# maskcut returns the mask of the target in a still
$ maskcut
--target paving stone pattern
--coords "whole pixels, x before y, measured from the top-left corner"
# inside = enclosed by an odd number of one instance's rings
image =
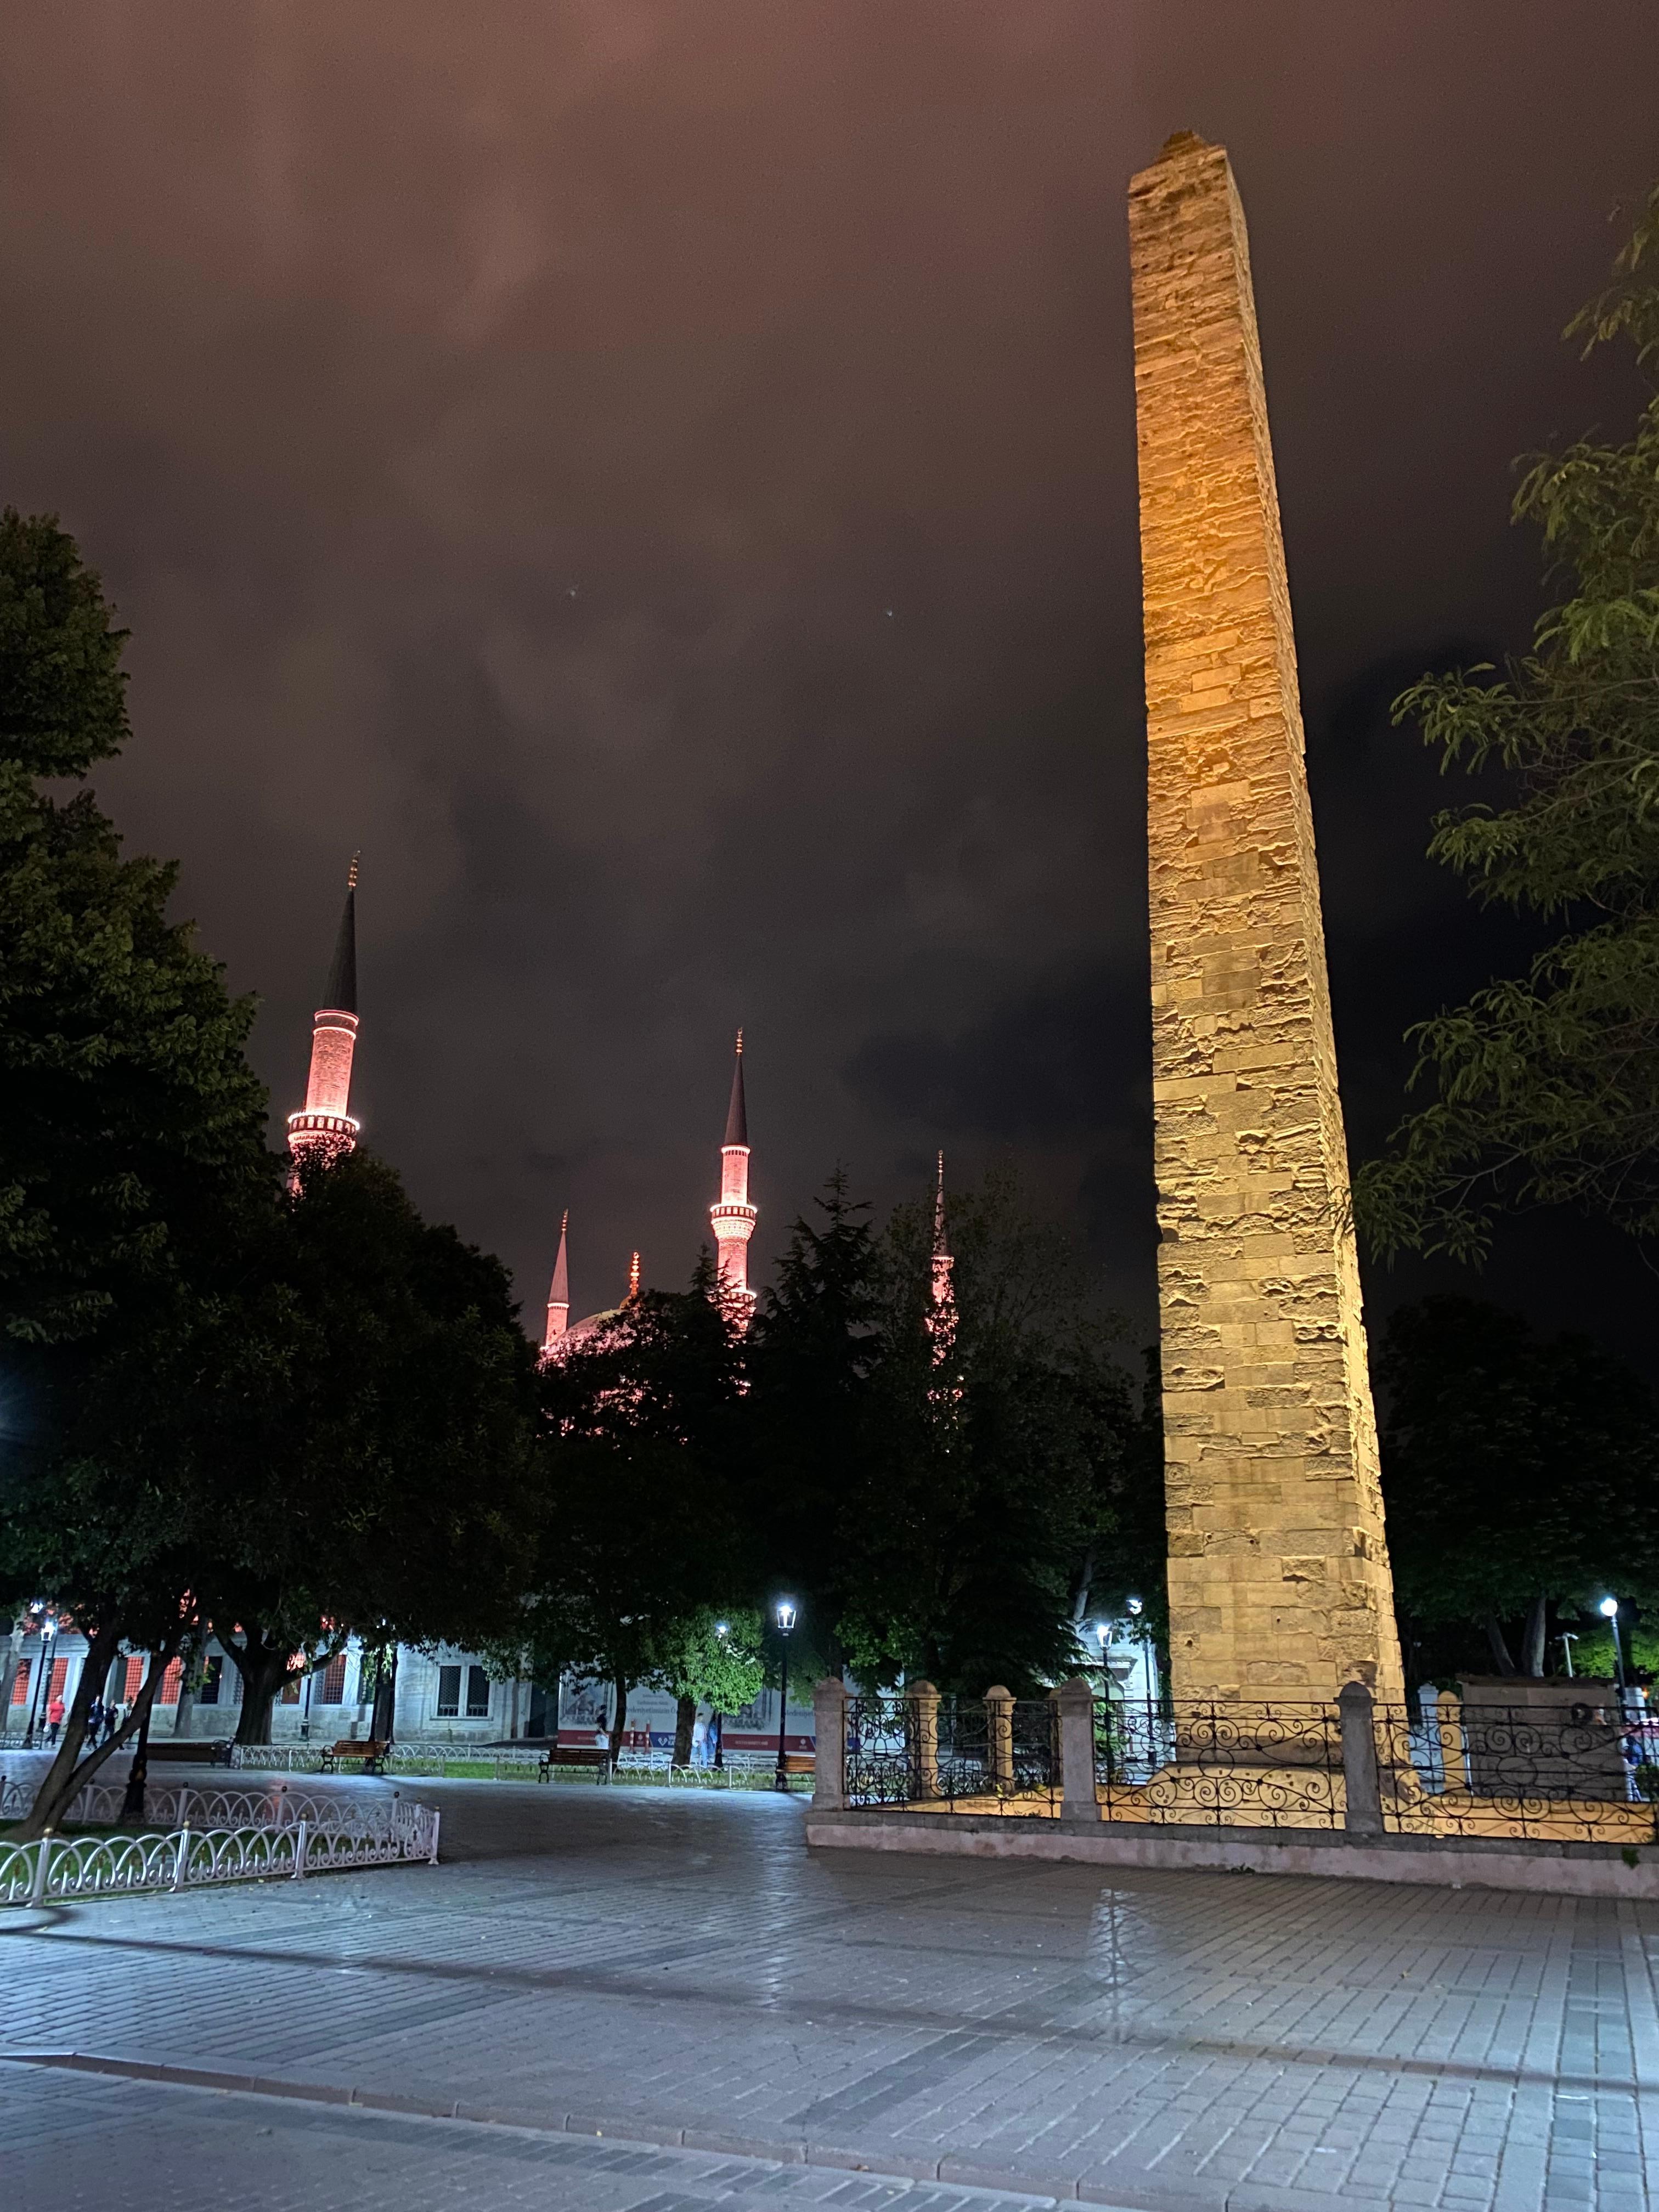
[[[0,2065],[0,2202],[99,2204],[102,2212],[202,2208],[559,2204],[639,2212],[771,2194],[784,2203],[960,2212],[994,2188],[1173,2212],[1328,2212],[1340,2203],[1465,2212],[1559,2212],[1645,2206],[1659,2152],[1658,1906],[1300,1880],[805,1850],[798,1801],[448,1783],[422,1790],[443,1807],[446,1864],[108,1903],[0,1918],[0,2055],[89,2054],[100,2062],[234,2077],[228,2092],[18,2063]],[[397,2113],[347,2109],[351,2095],[393,2102]]]

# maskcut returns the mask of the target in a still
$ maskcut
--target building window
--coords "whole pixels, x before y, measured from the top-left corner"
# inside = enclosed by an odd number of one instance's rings
[[[224,1661],[222,1656],[216,1655],[206,1659],[198,1694],[198,1702],[204,1705],[216,1705],[220,1700]]]
[[[146,1663],[143,1655],[130,1655],[125,1662],[125,1674],[121,1702],[130,1705],[137,1697],[143,1685]]]
[[[490,1685],[485,1670],[482,1666],[471,1665],[467,1668],[467,1692],[466,1714],[469,1718],[485,1718],[489,1717]]]
[[[34,1662],[26,1659],[21,1663],[14,1678],[10,1701],[14,1706],[23,1706],[28,1702],[28,1690],[33,1670]]]
[[[461,1669],[459,1666],[440,1666],[436,1711],[438,1718],[459,1717]]]
[[[175,1706],[179,1704],[183,1677],[183,1663],[181,1658],[174,1657],[168,1664],[162,1676],[161,1687],[158,1695],[160,1704],[165,1706]]]
[[[343,1704],[347,1664],[346,1655],[342,1653],[331,1659],[324,1671],[319,1694],[319,1703],[325,1705],[338,1705]]]
[[[69,1662],[66,1657],[53,1659],[47,1699],[59,1698],[63,1697],[67,1678]]]
[[[301,1696],[301,1680],[299,1675],[290,1675],[285,1681],[281,1694],[281,1702],[285,1705],[295,1705],[299,1704]]]

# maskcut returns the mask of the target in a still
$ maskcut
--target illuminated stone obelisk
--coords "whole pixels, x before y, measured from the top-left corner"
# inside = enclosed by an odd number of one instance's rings
[[[1149,753],[1149,823],[1156,1149],[1173,1680],[1176,1697],[1329,1698],[1351,1679],[1393,1700],[1403,1696],[1352,1220],[1291,620],[1243,216],[1224,149],[1181,133],[1131,185],[1130,208]]]

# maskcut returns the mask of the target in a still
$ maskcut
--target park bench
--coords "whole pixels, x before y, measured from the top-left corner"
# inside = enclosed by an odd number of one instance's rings
[[[157,1738],[150,1740],[149,1758],[159,1763],[205,1764],[216,1766],[231,1766],[231,1740]]]
[[[595,1747],[568,1746],[550,1746],[538,1763],[536,1775],[538,1782],[549,1782],[554,1767],[587,1768],[594,1770],[598,1782],[604,1783],[610,1781],[612,1765],[609,1751]]]
[[[815,1753],[787,1752],[784,1757],[783,1768],[786,1776],[815,1775]]]
[[[349,1739],[339,1741],[321,1753],[319,1771],[326,1774],[337,1772],[342,1761],[362,1762],[365,1774],[379,1775],[383,1772],[383,1761],[391,1747],[388,1742],[370,1739]]]

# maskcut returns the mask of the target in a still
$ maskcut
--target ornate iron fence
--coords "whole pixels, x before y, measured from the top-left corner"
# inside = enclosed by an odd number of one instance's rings
[[[1061,1787],[1057,1711],[1053,1699],[975,1698],[872,1693],[850,1698],[846,1707],[845,1802],[854,1806],[903,1805],[922,1810],[1042,1814],[1058,1810]]]
[[[1615,1691],[1589,1681],[1583,1693],[1506,1705],[1444,1698],[1434,1719],[1416,1719],[1402,1706],[1375,1709],[1383,1824],[1390,1832],[1454,1838],[1518,1838],[1643,1845],[1659,1841],[1659,1720],[1641,1709],[1625,1710]]]
[[[304,1818],[290,1824],[197,1830],[187,1826],[171,1832],[111,1837],[44,1838],[34,1844],[0,1844],[0,1905],[30,1905],[220,1884],[244,1880],[303,1879],[313,1874],[395,1863],[437,1863],[440,1817],[434,1809],[403,1801],[392,1819],[378,1823],[337,1821],[317,1826]]]
[[[1345,1814],[1340,1712],[1333,1703],[1288,1700],[1177,1700],[1170,1704],[1111,1696],[1094,1700],[1094,1764],[1097,1797],[1105,1820],[1155,1825],[1333,1828],[1343,1826]]]

